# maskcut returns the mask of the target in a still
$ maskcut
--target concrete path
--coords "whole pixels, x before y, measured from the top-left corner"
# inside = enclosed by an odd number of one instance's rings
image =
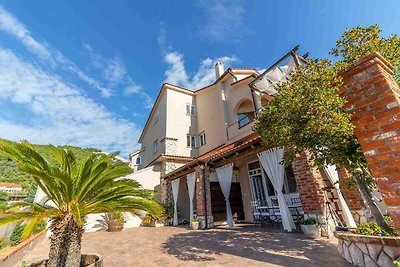
[[[113,233],[106,232],[86,233],[83,239],[83,253],[96,253],[103,256],[105,267],[148,266],[331,266],[352,266],[343,260],[337,251],[336,240],[328,240],[324,239],[314,240],[306,238],[302,233],[287,233],[280,230],[266,229],[252,226],[239,226],[232,229],[219,228],[203,231],[194,231],[179,227],[146,228],[148,227],[127,229],[121,232]],[[45,239],[26,255],[23,260],[30,262],[47,257],[49,246],[49,240]]]

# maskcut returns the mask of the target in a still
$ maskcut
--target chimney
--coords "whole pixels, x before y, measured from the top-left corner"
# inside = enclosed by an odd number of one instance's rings
[[[217,62],[215,65],[215,71],[216,79],[218,79],[224,72],[224,66],[222,62]]]

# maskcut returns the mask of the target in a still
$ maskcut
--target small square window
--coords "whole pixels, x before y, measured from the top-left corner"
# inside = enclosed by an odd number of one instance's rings
[[[196,148],[196,137],[197,136],[193,135],[188,134],[187,137],[187,147]]]
[[[158,140],[156,139],[153,144],[153,154],[157,153],[158,147]]]
[[[206,144],[206,137],[205,132],[204,132],[200,134],[199,137],[199,146],[202,146]]]
[[[154,126],[158,121],[159,117],[159,113],[158,111],[154,117]]]
[[[196,110],[195,105],[190,104],[186,104],[186,115],[191,116],[196,116]]]

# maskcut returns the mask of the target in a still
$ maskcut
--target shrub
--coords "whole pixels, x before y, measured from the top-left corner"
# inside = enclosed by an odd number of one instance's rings
[[[310,217],[312,218],[308,218],[301,221],[301,224],[304,225],[316,225],[317,223],[317,222],[316,218]]]
[[[386,230],[380,227],[377,223],[373,222],[368,222],[370,223],[363,223],[358,225],[356,230],[355,231],[356,234],[362,235],[381,236],[398,236],[396,229],[390,228],[390,230]]]
[[[0,250],[6,247],[6,238],[4,237],[2,238],[0,238]]]
[[[22,233],[25,227],[25,224],[19,224],[15,226],[10,237],[10,242],[13,247],[21,242],[21,239]]]

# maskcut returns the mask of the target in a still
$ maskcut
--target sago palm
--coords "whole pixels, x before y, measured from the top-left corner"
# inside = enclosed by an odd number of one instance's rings
[[[86,217],[88,214],[108,212],[117,216],[120,212],[130,212],[136,214],[140,211],[145,211],[154,215],[160,214],[162,209],[158,203],[150,199],[149,193],[141,188],[139,184],[133,180],[121,178],[128,174],[131,170],[127,165],[119,161],[112,160],[112,156],[101,154],[93,154],[80,164],[77,163],[74,155],[70,150],[50,146],[57,163],[53,164],[38,153],[32,145],[26,142],[18,144],[4,142],[0,144],[0,149],[19,164],[19,169],[31,176],[38,186],[48,197],[51,205],[41,205],[33,203],[22,202],[15,205],[3,214],[0,220],[0,225],[15,222],[27,221],[23,235],[24,239],[31,234],[36,224],[44,219],[49,219],[52,234],[50,238],[50,251],[47,267],[79,267],[81,257],[81,241]]]

